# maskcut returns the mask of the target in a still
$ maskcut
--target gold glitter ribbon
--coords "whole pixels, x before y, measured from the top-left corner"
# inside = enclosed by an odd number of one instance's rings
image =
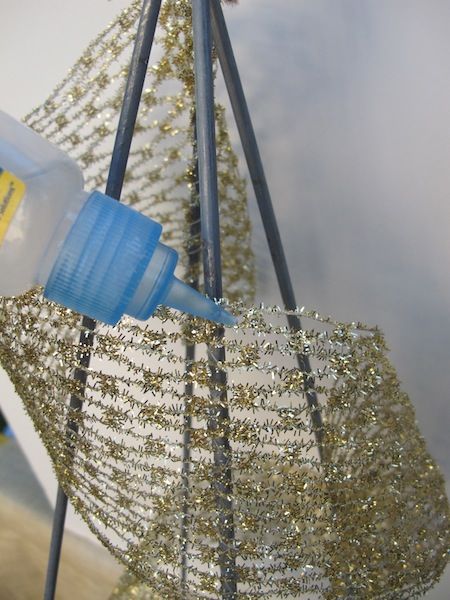
[[[44,300],[39,289],[0,303],[0,360],[15,386],[51,458],[61,487],[95,535],[129,569],[111,596],[115,600],[220,598],[218,551],[221,538],[213,478],[213,437],[226,433],[207,428],[212,403],[210,387],[225,386],[230,420],[223,424],[231,444],[233,488],[232,504],[236,538],[232,551],[237,567],[239,600],[263,598],[398,599],[418,597],[433,585],[447,564],[450,543],[449,510],[443,479],[417,428],[411,403],[401,390],[380,330],[357,324],[338,323],[314,313],[301,313],[303,329],[295,332],[285,325],[286,310],[251,306],[253,275],[245,186],[231,148],[223,108],[216,108],[224,286],[241,323],[225,335],[226,360],[217,366],[227,372],[227,384],[213,381],[206,347],[216,344],[215,325],[163,309],[145,325],[125,317],[115,328],[102,326],[96,330],[86,388],[73,380],[73,371],[79,367],[80,316]],[[149,69],[124,189],[124,199],[164,224],[166,241],[179,250],[191,280],[199,276],[188,256],[199,248],[188,218],[196,201],[191,122],[194,109],[190,9],[188,0],[164,0],[160,23],[160,59]],[[84,166],[89,188],[104,186],[140,4],[134,1],[88,48],[49,100],[27,117],[28,124],[66,150]],[[308,356],[323,421],[324,459],[320,461],[304,386],[310,375],[297,368],[296,354]],[[182,474],[187,416],[189,420],[190,471]],[[188,570],[184,586],[180,577],[182,548],[186,551]],[[186,365],[184,345],[196,344],[197,356]],[[82,413],[68,406],[72,393],[83,398]]]
[[[186,1],[164,0],[160,14],[159,44],[154,46],[151,54],[161,56],[149,69],[143,93],[123,189],[123,201],[163,224],[162,241],[179,251],[181,264],[187,270],[186,281],[199,277],[198,269],[188,260],[190,253],[198,247],[198,237],[192,237],[190,215],[198,199],[192,192],[195,181],[192,144],[192,119],[195,101],[190,6]],[[105,187],[108,170],[141,3],[135,0],[114,22],[91,43],[63,81],[43,104],[24,119],[29,126],[70,154],[83,168],[87,189],[101,189]],[[223,258],[223,285],[229,299],[251,302],[254,294],[254,259],[250,242],[250,223],[247,210],[246,182],[239,173],[237,158],[231,146],[223,107],[216,104],[216,129],[218,184],[220,201],[221,251]]]

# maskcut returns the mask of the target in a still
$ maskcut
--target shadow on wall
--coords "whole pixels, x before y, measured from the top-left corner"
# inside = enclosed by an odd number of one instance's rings
[[[450,261],[448,190],[450,186],[450,146],[448,142],[450,89],[448,74],[450,50],[450,5],[437,1],[400,3],[320,0],[316,2],[284,1],[282,11],[275,10],[270,0],[247,0],[227,13],[231,34],[249,101],[297,294],[298,303],[343,320],[358,320],[378,324],[385,332],[392,351],[392,358],[416,407],[418,419],[432,452],[450,477],[449,440],[450,420],[448,356],[450,345],[450,287],[447,267]],[[260,298],[266,302],[280,302],[263,235],[255,209],[255,247],[260,257]]]

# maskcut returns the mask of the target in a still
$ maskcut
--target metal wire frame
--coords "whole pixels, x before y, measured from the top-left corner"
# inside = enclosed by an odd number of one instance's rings
[[[233,110],[264,227],[285,308],[294,309],[297,305],[271,198],[246,101],[221,6],[220,0],[192,0],[196,97],[196,139],[198,164],[201,234],[205,287],[206,293],[213,299],[222,298],[216,156],[214,113],[214,94],[211,58],[213,38]],[[144,0],[113,152],[106,190],[106,194],[119,199],[152,44],[162,0]],[[227,437],[215,438],[214,461],[216,470],[217,506],[222,539],[219,549],[219,565],[221,576],[221,594],[223,600],[235,600],[238,583],[234,555],[233,503],[223,498],[231,498],[231,448]],[[44,600],[54,600],[67,503],[67,497],[59,487],[55,510]],[[324,454],[320,411],[311,376],[305,385],[305,392],[311,411],[311,418],[320,456]],[[220,421],[229,418],[226,397],[212,392],[213,405],[208,422],[208,429],[213,430],[220,426]],[[79,359],[84,367],[89,365],[90,355],[86,348],[92,345],[95,322],[84,316],[83,325],[87,331],[81,335]],[[182,482],[186,490],[184,511],[188,512],[189,472],[189,419],[185,427]],[[181,540],[181,585],[187,592],[187,526],[183,520]],[[303,372],[311,373],[311,367],[307,356],[297,355],[297,361]],[[209,349],[209,357],[211,366],[224,359],[222,351]],[[296,330],[302,328],[298,316],[288,316],[289,325]],[[75,370],[74,378],[86,385],[86,370]],[[72,408],[82,411],[82,400],[74,395],[71,399]],[[225,382],[226,374],[219,370],[213,370],[218,382]],[[76,424],[68,423],[68,444],[70,448],[70,432],[76,432]],[[194,348],[187,348],[187,358],[193,356]],[[217,330],[218,337],[223,336],[223,328]]]
[[[211,0],[211,10],[214,42],[238,129],[255,195],[258,205],[280,291],[286,309],[296,310],[297,304],[293,287],[268,185],[247,103],[223,13],[220,0]],[[322,418],[312,376],[310,375],[305,382],[304,389],[307,401],[311,411],[311,419],[320,457],[324,458]],[[311,374],[311,365],[308,357],[302,354],[297,354],[297,360],[300,370],[304,373]],[[301,329],[301,321],[296,315],[287,315],[288,325],[297,332]]]
[[[144,0],[141,12],[140,19],[122,106],[106,187],[106,194],[119,200],[122,188],[138,110],[157,23],[161,4],[161,0]],[[55,508],[44,592],[44,600],[54,600],[56,588],[67,506],[67,497],[62,488],[58,486]],[[96,322],[85,316],[82,321],[83,331],[80,337],[80,349],[78,357],[83,369],[76,369],[74,373],[74,379],[81,383],[83,389],[86,385],[87,371],[90,361],[90,353],[85,349],[92,346]],[[82,398],[73,395],[70,400],[71,409],[82,411]],[[68,422],[68,445],[70,450],[70,438],[71,432],[76,433],[77,429],[74,423]]]
[[[214,88],[212,61],[212,46],[210,0],[192,0],[192,9],[196,106],[197,149],[199,180],[201,236],[205,293],[212,299],[219,299],[223,296],[222,287],[221,260],[215,131]],[[211,484],[214,490],[217,514],[219,538],[218,551],[218,564],[220,572],[221,594],[223,600],[233,600],[237,593],[237,577],[235,559],[235,538],[232,497],[231,445],[226,435],[212,435],[214,475]],[[207,425],[209,431],[226,430],[226,425],[229,421],[229,411],[226,391],[226,372],[217,368],[217,364],[224,363],[225,353],[223,346],[216,344],[208,348],[208,360],[211,371],[213,385],[210,390],[211,400]],[[224,327],[217,327],[215,340],[219,341],[224,335]]]

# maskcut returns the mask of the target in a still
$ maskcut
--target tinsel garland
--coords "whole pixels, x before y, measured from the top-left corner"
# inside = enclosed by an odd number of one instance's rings
[[[401,390],[380,332],[357,324],[340,324],[303,312],[304,329],[296,333],[284,325],[285,310],[232,306],[241,323],[225,337],[228,404],[231,419],[222,426],[232,446],[233,508],[236,530],[235,554],[239,577],[239,598],[313,597],[412,598],[427,590],[446,565],[449,540],[448,505],[441,476],[418,431],[410,401]],[[212,341],[214,325],[195,319],[183,319],[166,309],[144,326],[124,318],[116,328],[102,328],[97,332],[82,413],[68,407],[67,398],[84,390],[70,377],[79,351],[72,338],[80,329],[78,317],[66,309],[45,303],[37,291],[15,300],[3,301],[0,356],[52,458],[58,478],[74,506],[102,542],[144,583],[163,598],[183,598],[179,577],[183,501],[186,482],[181,475],[185,414],[192,416],[190,435],[191,468],[188,480],[188,598],[218,598],[217,545],[220,539],[211,480],[214,469],[211,456],[212,435],[207,427],[211,380],[205,346]],[[299,351],[309,356],[314,368],[314,386],[320,400],[324,426],[325,459],[320,462],[303,388],[305,376],[296,366],[295,357]],[[199,356],[186,367],[182,344],[196,342]],[[78,425],[78,434],[66,431],[68,420]],[[194,392],[186,394],[186,384],[194,385]]]
[[[49,453],[59,480],[70,501],[102,543],[129,569],[111,597],[117,600],[221,598],[218,550],[222,536],[213,481],[218,475],[212,459],[214,436],[225,436],[231,444],[232,499],[235,541],[230,553],[237,566],[238,598],[406,599],[420,596],[438,579],[447,562],[450,543],[449,510],[443,480],[418,431],[411,402],[401,389],[380,330],[353,323],[341,323],[299,310],[304,329],[296,332],[285,325],[286,310],[252,306],[253,268],[245,189],[229,140],[223,108],[216,107],[224,287],[240,323],[217,342],[215,325],[163,309],[145,325],[125,318],[115,327],[97,327],[85,388],[73,378],[74,368],[80,368],[80,316],[44,300],[39,290],[0,303],[0,357]],[[197,208],[192,122],[194,110],[190,8],[188,0],[164,0],[160,22],[160,59],[149,69],[123,194],[125,200],[164,224],[167,243],[178,248],[189,280],[198,280],[199,239],[192,222]],[[26,120],[32,127],[68,151],[85,169],[88,187],[103,187],[140,5],[136,0],[88,47],[65,80]],[[215,387],[226,399],[229,416],[214,432],[207,426],[213,405],[210,390]],[[317,427],[313,425],[305,393],[306,383],[318,396],[324,452],[320,459],[316,443]],[[225,382],[213,380],[207,347],[224,344],[227,358],[218,366],[228,374]],[[302,372],[295,359],[299,353],[311,359],[312,373]],[[82,411],[68,407],[73,393],[83,399]],[[185,346],[196,346],[196,356],[186,361]],[[182,577],[182,559],[187,563],[186,579]]]

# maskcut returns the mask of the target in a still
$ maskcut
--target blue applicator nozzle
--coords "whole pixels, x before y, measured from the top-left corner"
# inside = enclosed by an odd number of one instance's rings
[[[194,316],[198,316],[228,326],[235,326],[239,320],[220,306],[207,297],[203,295],[174,276],[169,286],[167,294],[163,302],[164,305],[186,312]]]
[[[174,273],[178,258],[177,252],[158,241],[162,230],[162,226],[149,218],[99,192],[94,192],[89,197],[65,239],[45,287],[44,296],[99,321],[115,325],[124,313],[140,320],[147,320],[153,313],[158,305],[165,305],[230,327],[237,323],[237,319],[217,304],[175,277]]]

